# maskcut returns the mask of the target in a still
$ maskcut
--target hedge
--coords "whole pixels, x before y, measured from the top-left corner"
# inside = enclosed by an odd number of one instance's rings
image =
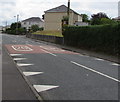
[[[103,52],[110,54],[116,55],[120,55],[120,50],[119,52],[120,46],[120,24],[111,24],[113,25],[108,25],[92,26],[77,27],[75,26],[68,26],[63,29],[64,41],[66,45],[68,45],[81,48],[91,50]]]
[[[26,29],[24,28],[18,28],[17,33],[17,34],[16,33],[16,28],[15,30],[10,28],[7,28],[9,29],[5,29],[7,30],[3,32],[9,34],[10,34],[18,35],[19,34],[23,35],[21,34],[26,34]]]

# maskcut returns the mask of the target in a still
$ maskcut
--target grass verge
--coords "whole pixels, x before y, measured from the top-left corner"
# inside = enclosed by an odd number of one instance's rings
[[[63,37],[63,36],[61,31],[39,31],[32,33],[33,34],[46,35],[59,37]]]

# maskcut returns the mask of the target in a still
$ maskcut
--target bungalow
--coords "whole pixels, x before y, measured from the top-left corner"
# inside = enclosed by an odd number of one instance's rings
[[[45,13],[44,17],[45,25],[44,29],[47,30],[61,30],[62,26],[62,20],[64,16],[67,16],[67,13],[68,7],[64,6],[66,5],[63,5],[59,6],[55,8],[45,11]],[[70,8],[70,13],[69,24],[71,25],[75,25],[77,21],[78,22],[82,22],[82,16],[71,9]]]
[[[25,20],[21,21],[21,26],[26,28],[27,30],[31,28],[32,25],[37,25],[41,28],[42,27],[44,27],[44,22],[41,18],[37,17],[33,17],[29,18]]]

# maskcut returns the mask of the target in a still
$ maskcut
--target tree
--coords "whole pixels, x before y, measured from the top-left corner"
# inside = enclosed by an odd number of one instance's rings
[[[89,22],[89,19],[88,15],[84,14],[81,14],[83,22]]]
[[[26,32],[26,28],[22,28],[21,25],[20,21],[19,23],[12,23],[9,29],[6,29],[5,33],[12,34],[17,34],[15,35],[20,34],[25,34]]]
[[[39,26],[37,25],[32,25],[31,28],[32,31],[35,32],[39,30]]]
[[[101,24],[111,24],[116,23],[118,22],[111,19],[105,18],[101,18]]]
[[[62,21],[62,25],[65,26],[63,25],[68,25],[69,19],[69,17],[67,16],[63,16]]]
[[[98,19],[105,18],[109,18],[105,13],[101,12],[100,13],[94,14],[92,16],[93,19],[97,19],[98,17]]]
[[[17,29],[21,28],[21,23],[12,23],[10,28],[13,30],[17,30],[15,29],[19,28]]]
[[[101,19],[105,18],[103,19],[109,19],[109,17],[104,13],[101,12],[96,14],[91,15],[92,19],[91,17],[91,25],[98,25],[102,24],[101,21]]]
[[[44,20],[45,16],[46,15],[42,15],[42,19]]]

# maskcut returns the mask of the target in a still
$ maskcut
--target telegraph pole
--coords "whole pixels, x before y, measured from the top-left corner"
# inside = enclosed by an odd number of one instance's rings
[[[70,0],[68,0],[68,9],[67,13],[68,17],[68,24],[69,26],[70,14]]]
[[[19,15],[17,15],[17,19],[16,30],[16,34],[18,34],[18,27]]]
[[[5,23],[5,29],[7,29],[7,20]]]
[[[16,23],[16,16],[14,16],[14,22],[12,23]]]

